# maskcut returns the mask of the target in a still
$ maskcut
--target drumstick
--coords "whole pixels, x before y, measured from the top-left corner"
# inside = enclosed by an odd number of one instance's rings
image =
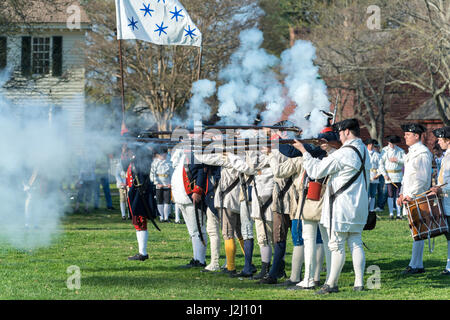
[[[427,190],[427,191],[420,194],[414,196],[414,197],[418,197],[429,193],[431,192],[431,188],[430,190]],[[445,184],[434,186],[440,188],[448,184],[449,183],[443,183]]]

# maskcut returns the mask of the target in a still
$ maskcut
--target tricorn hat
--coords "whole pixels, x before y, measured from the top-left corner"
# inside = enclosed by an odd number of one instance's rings
[[[368,138],[365,142],[366,145],[372,144],[374,145],[378,145],[378,144],[377,140],[369,138],[369,140]]]
[[[433,130],[433,134],[438,138],[450,138],[450,126],[447,126]]]
[[[387,141],[391,143],[399,143],[401,142],[401,138],[399,136],[395,135],[390,135],[386,137]]]
[[[354,118],[350,119],[348,119],[338,122],[333,125],[333,130],[336,132],[342,131],[347,129],[352,130],[358,130],[360,129],[358,120]]]
[[[409,124],[405,124],[401,125],[401,127],[404,132],[410,132],[418,134],[422,134],[422,133],[426,132],[426,128],[422,125],[417,123],[407,123]]]

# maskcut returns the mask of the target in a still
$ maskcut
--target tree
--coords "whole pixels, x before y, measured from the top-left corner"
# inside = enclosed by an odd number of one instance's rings
[[[140,41],[122,41],[123,52],[125,89],[128,103],[126,109],[130,110],[137,105],[141,106],[138,112],[149,110],[161,130],[168,129],[171,125],[170,121],[174,116],[189,100],[192,83],[198,79],[198,49],[193,47],[175,46],[160,46]],[[248,0],[185,0],[183,4],[194,22],[203,34],[201,77],[215,80],[220,69],[227,61],[229,57],[238,44],[237,37],[240,31],[246,28],[254,26],[259,18],[259,14],[254,1]],[[89,40],[86,49],[88,80],[88,91],[91,96],[99,101],[109,102],[110,98],[118,95],[118,80],[119,76],[118,47],[114,31],[115,27],[115,6],[113,0],[103,1],[86,1],[86,9],[94,25],[94,29],[89,35]]]
[[[395,92],[388,85],[388,76],[392,72],[393,62],[391,55],[391,34],[385,30],[373,30],[367,26],[367,9],[374,1],[336,1],[332,4],[326,5],[320,13],[318,23],[311,30],[309,37],[317,48],[317,63],[320,67],[321,74],[326,82],[334,103],[337,92],[350,92],[354,93],[345,97],[352,99],[353,114],[368,131],[371,137],[381,141],[384,135],[385,119],[386,112],[390,109],[390,103],[392,96]],[[378,1],[378,5],[387,13],[391,4],[386,1]]]
[[[396,72],[391,75],[389,84],[396,85],[410,85],[431,95],[438,110],[440,116],[445,125],[450,125],[449,111],[450,67],[450,2],[443,0],[416,0],[410,1],[400,0],[391,18],[398,27],[396,34],[396,45],[399,49],[396,53]]]

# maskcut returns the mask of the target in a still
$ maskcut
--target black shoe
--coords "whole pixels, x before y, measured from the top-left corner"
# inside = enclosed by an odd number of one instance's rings
[[[320,295],[332,293],[336,293],[339,292],[338,287],[339,286],[334,287],[330,287],[328,284],[324,284],[320,290],[316,292],[315,293],[315,294]]]
[[[234,277],[237,275],[237,271],[235,270],[230,271],[228,273],[229,277],[233,278]]]
[[[409,266],[401,273],[405,275],[408,274],[416,274],[425,273],[425,269],[423,268],[413,268]]]
[[[197,260],[193,259],[191,259],[191,260],[188,264],[180,266],[180,268],[190,268],[198,266],[198,262],[199,263]]]
[[[128,257],[128,260],[135,260],[144,261],[148,259],[150,257],[147,255],[142,255],[139,253],[134,256]]]
[[[444,269],[446,270],[442,271],[441,275],[444,275],[449,276],[450,275],[450,271],[448,269]]]
[[[403,272],[402,270],[402,274],[411,274],[413,269],[412,267],[408,266],[407,266]]]
[[[254,264],[251,264],[251,273],[253,274],[257,272],[257,269]]]
[[[400,216],[397,216],[396,219],[398,220],[402,220],[404,219]]]
[[[233,275],[231,275],[231,277],[236,278],[240,277],[247,278],[251,278],[253,276],[253,272],[247,273],[242,270],[242,271]]]
[[[127,216],[127,220],[131,220],[132,219],[131,216]]]
[[[260,279],[259,283],[262,284],[277,284],[277,278],[273,278],[269,275],[270,276],[265,277],[261,279]]]
[[[126,220],[127,218],[126,217],[122,217],[122,220]]]
[[[356,286],[358,287],[353,287],[353,291],[359,292],[364,291],[364,286]]]
[[[270,268],[270,264],[268,263],[262,262],[262,266],[259,274],[255,275],[253,278],[253,279],[258,280],[263,279],[263,278],[268,276]]]
[[[423,268],[413,268],[411,273],[414,274],[418,274],[425,273],[425,269]]]
[[[390,215],[389,219],[390,217],[390,220],[394,220],[395,219],[394,215]]]
[[[300,282],[294,282],[289,279],[288,279],[285,281],[277,284],[277,286],[284,286],[289,287],[294,286]]]

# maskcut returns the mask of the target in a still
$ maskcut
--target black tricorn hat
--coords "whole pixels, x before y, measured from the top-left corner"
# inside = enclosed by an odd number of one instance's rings
[[[358,130],[360,129],[358,120],[354,118],[350,119],[348,119],[338,122],[333,125],[333,130],[336,132],[342,131],[347,129],[352,130]]]
[[[433,130],[433,134],[438,138],[450,138],[450,126],[447,126]]]
[[[426,132],[426,128],[423,125],[415,123],[407,123],[409,124],[405,124],[401,125],[402,130],[405,132],[410,132],[418,134],[422,134],[422,133]]]
[[[372,144],[374,145],[378,145],[378,141],[374,139],[369,138],[369,140],[368,138],[365,142],[366,145]]]
[[[386,136],[387,141],[391,143],[399,143],[401,142],[401,138],[399,136],[395,135],[388,135],[390,136]]]
[[[262,119],[261,118],[261,114],[258,113],[255,118],[254,121],[253,125],[258,125],[260,124]]]

